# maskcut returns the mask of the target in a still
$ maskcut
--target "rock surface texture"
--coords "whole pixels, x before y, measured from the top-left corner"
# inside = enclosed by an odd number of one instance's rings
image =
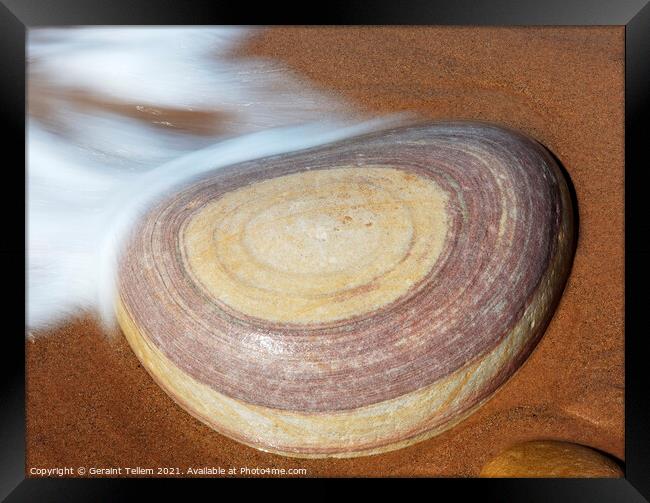
[[[131,347],[152,376],[180,406],[219,432],[259,449],[299,457],[346,457],[394,450],[442,432],[475,410],[521,365],[543,333],[564,286],[573,257],[573,212],[566,182],[551,155],[536,142],[516,132],[486,123],[438,122],[385,131],[322,148],[242,164],[215,171],[159,201],[138,224],[120,265],[118,318]]]
[[[494,478],[504,478],[508,477],[525,478],[538,477],[551,478],[617,478],[623,476],[623,472],[615,461],[595,450],[573,443],[553,441],[534,441],[516,445],[506,450],[487,463],[481,471],[481,477]]]

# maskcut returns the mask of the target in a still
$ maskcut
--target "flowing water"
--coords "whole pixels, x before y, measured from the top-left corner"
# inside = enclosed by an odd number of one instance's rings
[[[313,147],[398,123],[402,118],[369,118],[343,99],[302,80],[278,62],[234,55],[246,40],[259,34],[257,29],[229,28],[102,28],[29,29],[28,47],[27,194],[27,310],[29,328],[52,326],[83,310],[97,313],[108,327],[114,323],[115,273],[121,247],[132,224],[153,200],[200,174],[237,162]]]

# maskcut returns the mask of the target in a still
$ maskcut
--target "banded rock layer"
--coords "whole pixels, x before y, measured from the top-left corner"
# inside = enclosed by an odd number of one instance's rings
[[[118,320],[134,351],[157,382],[186,410],[221,433],[259,449],[301,457],[353,456],[393,450],[431,436],[452,426],[482,404],[519,366],[529,354],[548,323],[568,275],[573,251],[572,209],[566,183],[555,161],[540,145],[519,133],[483,123],[445,122],[394,129],[311,150],[254,161],[216,170],[159,201],[138,223],[120,263]]]

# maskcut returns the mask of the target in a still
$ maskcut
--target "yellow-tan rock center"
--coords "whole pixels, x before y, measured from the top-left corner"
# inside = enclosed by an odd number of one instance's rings
[[[441,252],[446,236],[446,195],[434,181],[399,170],[383,167],[367,167],[361,173],[356,168],[341,168],[292,174],[257,183],[228,193],[196,213],[184,229],[182,238],[188,269],[211,298],[249,316],[277,322],[292,323],[330,322],[371,312],[400,298],[429,273]]]

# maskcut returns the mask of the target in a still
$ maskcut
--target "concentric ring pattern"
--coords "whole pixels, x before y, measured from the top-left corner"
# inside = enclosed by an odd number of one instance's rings
[[[568,276],[573,246],[572,210],[566,183],[554,160],[538,143],[516,132],[483,123],[446,122],[390,130],[320,148],[219,169],[160,201],[140,222],[121,261],[118,318],[131,345],[150,373],[179,404],[215,429],[254,447],[295,456],[350,456],[395,449],[449,428],[482,403],[525,359],[544,330]]]

